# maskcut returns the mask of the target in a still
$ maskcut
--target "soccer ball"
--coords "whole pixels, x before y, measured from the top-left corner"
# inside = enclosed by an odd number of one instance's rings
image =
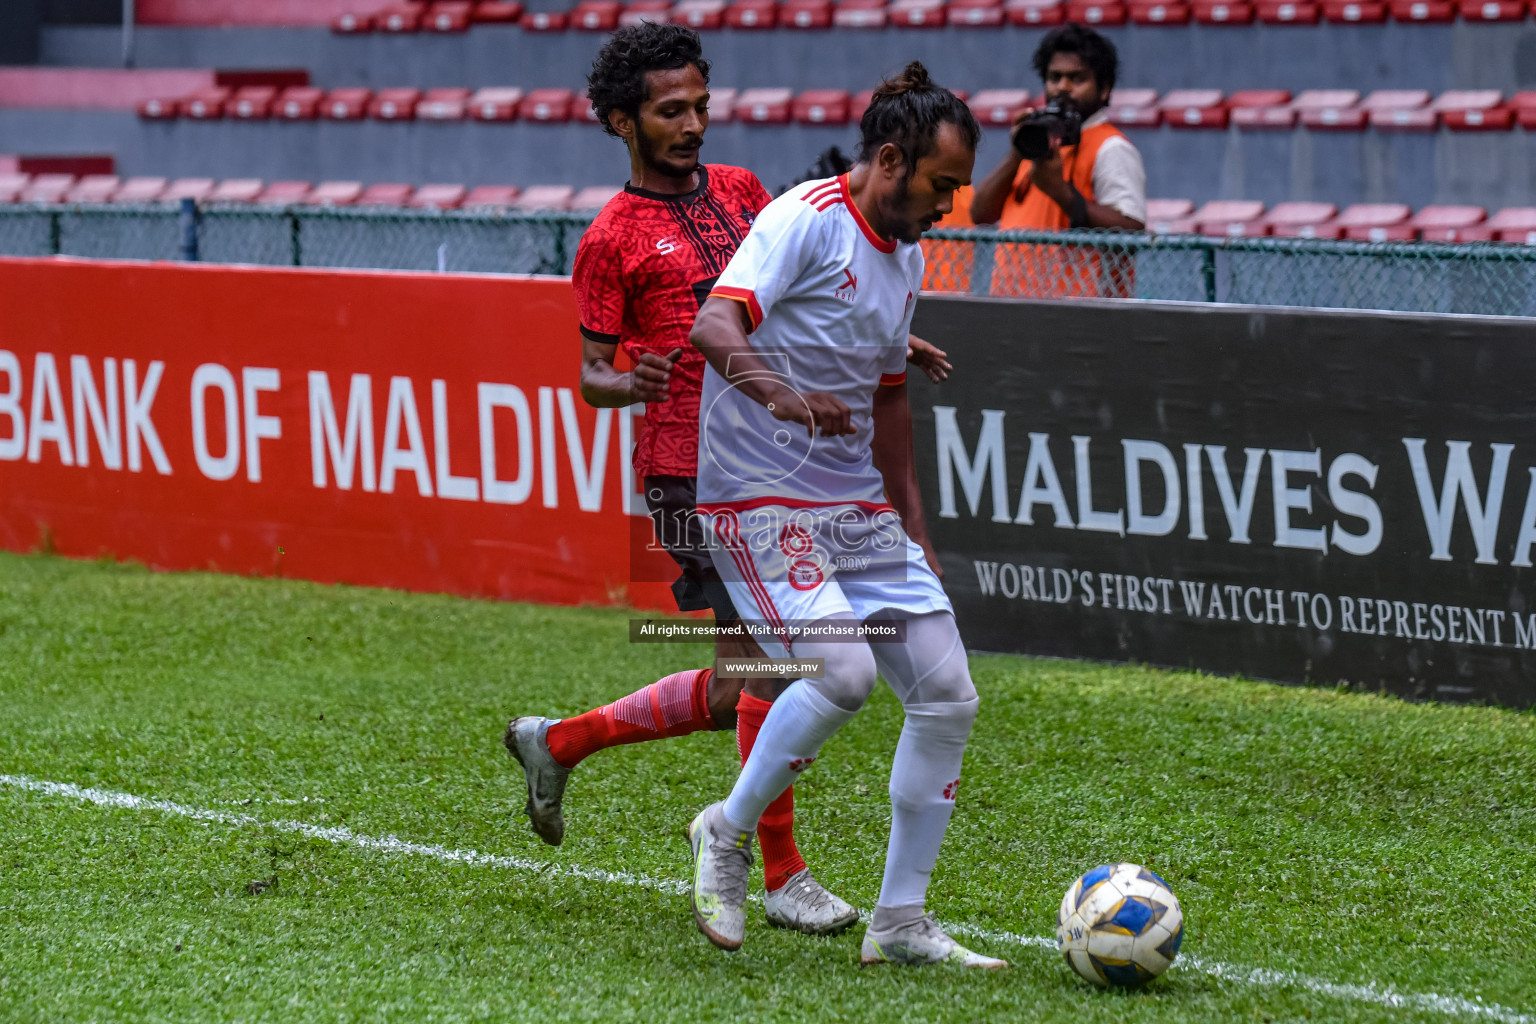
[[[1066,892],[1058,914],[1057,945],[1074,971],[1097,986],[1137,986],[1162,974],[1177,956],[1184,933],[1180,904],[1163,879],[1153,872],[1136,864],[1121,863],[1097,867],[1078,878]]]

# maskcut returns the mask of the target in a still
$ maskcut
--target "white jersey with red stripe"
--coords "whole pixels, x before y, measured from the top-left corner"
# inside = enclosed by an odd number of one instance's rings
[[[907,337],[925,262],[919,245],[880,239],[851,200],[846,176],[800,184],[764,208],[710,294],[744,302],[753,325],[752,343],[768,370],[799,393],[826,392],[849,406],[854,433],[837,437],[810,437],[800,424],[775,419],[770,411],[732,386],[712,367],[706,369],[701,402],[698,498],[700,509],[753,507],[768,504],[804,507],[855,503],[884,506],[883,479],[873,463],[871,451],[873,395],[878,386],[904,381]]]

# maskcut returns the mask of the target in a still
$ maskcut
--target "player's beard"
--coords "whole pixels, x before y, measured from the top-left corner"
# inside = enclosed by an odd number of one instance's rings
[[[914,218],[910,210],[910,180],[904,177],[897,182],[887,204],[888,223],[892,226],[892,235],[901,242],[913,243],[918,241],[926,227],[922,222]]]
[[[661,150],[643,129],[636,134],[636,143],[639,156],[645,165],[663,176],[681,179],[690,177],[698,168],[698,150],[693,150],[686,166],[679,165],[676,161],[664,158]]]

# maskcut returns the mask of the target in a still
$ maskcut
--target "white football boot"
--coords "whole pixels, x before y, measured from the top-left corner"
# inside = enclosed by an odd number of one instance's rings
[[[774,926],[798,931],[811,935],[832,935],[844,931],[859,919],[859,911],[845,901],[826,890],[811,874],[809,869],[803,869],[790,878],[786,885],[765,894],[766,917],[769,923]]]
[[[546,844],[557,846],[562,844],[564,828],[562,805],[564,789],[571,770],[556,762],[548,748],[546,734],[549,727],[559,721],[532,715],[511,720],[503,741],[511,755],[523,767],[528,795],[525,810],[533,830]]]
[[[1008,967],[1007,961],[981,955],[962,946],[946,934],[926,913],[920,918],[879,933],[871,926],[864,936],[861,952],[861,964],[865,966],[884,963],[922,965],[943,963],[957,966],[993,969]]]
[[[717,803],[701,811],[689,826],[688,835],[693,857],[691,900],[694,919],[700,931],[716,946],[727,951],[737,951],[743,943],[745,922],[744,905],[746,901],[748,877],[752,862],[751,846],[755,833],[735,830],[724,821],[721,804]]]

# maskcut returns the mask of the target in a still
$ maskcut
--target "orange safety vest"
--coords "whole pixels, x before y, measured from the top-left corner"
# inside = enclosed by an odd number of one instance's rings
[[[1126,297],[1134,294],[1134,257],[1076,246],[1027,245],[1014,243],[995,246],[989,294],[1022,297]],[[1016,175],[1012,192],[1006,199],[997,228],[1060,231],[1070,228],[1069,217],[1053,199],[1030,185],[1031,162],[1023,161]],[[930,240],[923,243],[928,265],[924,288],[940,291],[971,292],[974,269],[974,244],[967,242]],[[1108,139],[1125,135],[1111,124],[1103,123],[1083,129],[1079,145],[1062,147],[1063,175],[1090,202],[1096,201],[1091,179],[1098,152]],[[939,223],[943,227],[973,227],[969,212],[974,190],[968,186],[956,192],[954,212]]]

